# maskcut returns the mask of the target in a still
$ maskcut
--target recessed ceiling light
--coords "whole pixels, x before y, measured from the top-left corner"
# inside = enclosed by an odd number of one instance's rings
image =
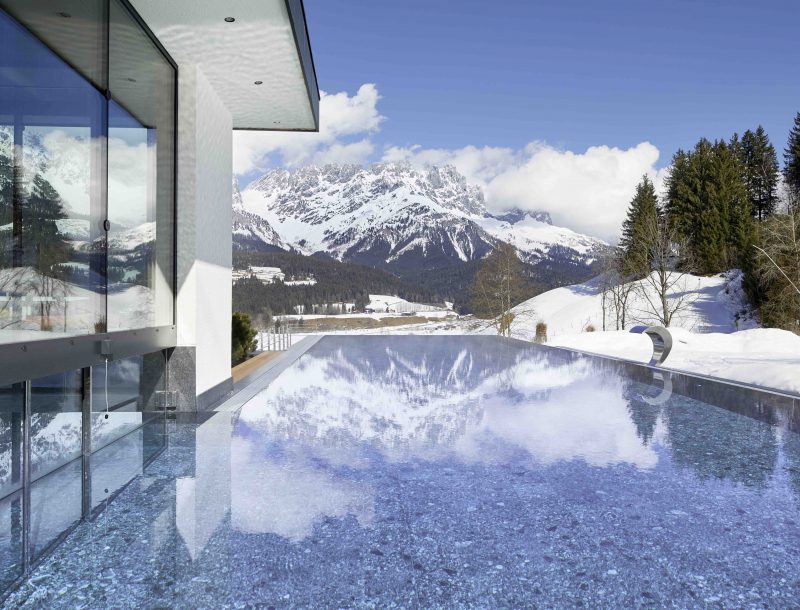
[[[224,21],[228,23],[232,23],[236,20],[235,19],[234,17],[228,17],[224,18]]]
[[[57,13],[60,17],[65,18],[70,18],[73,16],[69,13],[65,12],[59,12]]]
[[[257,80],[258,81],[254,81],[255,86],[256,85],[260,85],[263,84],[263,81]]]

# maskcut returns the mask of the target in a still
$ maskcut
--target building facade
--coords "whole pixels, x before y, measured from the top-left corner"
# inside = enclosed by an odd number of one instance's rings
[[[19,579],[76,521],[90,516],[164,446],[164,410],[201,410],[210,407],[230,390],[232,129],[318,130],[318,93],[301,0],[244,1],[235,5],[207,0],[0,0],[0,590]]]

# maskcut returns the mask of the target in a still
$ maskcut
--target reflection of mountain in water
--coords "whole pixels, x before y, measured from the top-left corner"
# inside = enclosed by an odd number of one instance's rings
[[[656,463],[656,454],[641,444],[628,414],[618,377],[595,375],[591,361],[564,352],[542,349],[532,345],[484,337],[406,337],[337,338],[321,341],[242,410],[239,422],[274,438],[305,442],[314,449],[347,463],[344,454],[367,442],[391,459],[441,459],[449,456],[464,460],[497,463],[522,450],[542,463],[578,458],[597,466],[625,462],[647,469]]]

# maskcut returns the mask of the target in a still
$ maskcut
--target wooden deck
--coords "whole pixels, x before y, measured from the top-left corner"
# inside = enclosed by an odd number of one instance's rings
[[[261,353],[232,368],[231,374],[234,383],[236,383],[257,370],[257,369],[285,353],[282,351],[270,351]]]

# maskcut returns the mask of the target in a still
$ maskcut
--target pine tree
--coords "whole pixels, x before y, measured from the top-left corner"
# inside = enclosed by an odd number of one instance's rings
[[[711,143],[706,139],[700,139],[691,152],[678,151],[674,156],[670,175],[667,180],[666,210],[671,226],[693,249],[697,243],[702,212],[708,204],[708,196],[707,187],[711,171],[712,149]]]
[[[650,258],[646,239],[644,234],[647,228],[659,217],[660,213],[658,201],[652,181],[645,175],[637,186],[635,194],[629,206],[627,216],[623,224],[620,242],[626,267],[628,272],[640,277],[646,275],[650,270]]]
[[[744,168],[744,176],[751,208],[751,214],[761,222],[776,210],[777,202],[777,189],[779,176],[777,154],[766,133],[762,126],[758,126],[755,132],[748,130],[743,136],[740,146],[736,147],[732,141],[734,152],[741,158]]]
[[[786,148],[784,152],[784,163],[783,176],[794,202],[800,201],[800,112],[798,112],[794,120],[794,125],[790,133]]]
[[[67,218],[60,196],[50,183],[39,174],[34,177],[30,193],[23,205],[21,230],[25,249],[21,265],[34,267],[39,273],[49,276],[59,275],[62,271],[59,266],[69,260],[72,250],[69,243],[59,231],[57,221]]]
[[[745,179],[746,170],[744,165],[734,148],[720,139],[714,146],[712,181],[710,185],[710,205],[716,208],[724,240],[720,259],[721,265],[716,271],[721,271],[734,266],[740,267],[744,256],[750,251],[754,238],[754,229],[747,186]]]
[[[690,251],[689,256],[701,273],[717,273],[736,265],[741,265],[752,243],[754,231],[746,181],[746,169],[742,159],[745,146],[735,135],[730,142],[718,141],[713,144],[702,138],[691,153],[678,152],[673,160],[672,172],[667,182],[666,209],[671,224],[678,236],[685,241]]]

